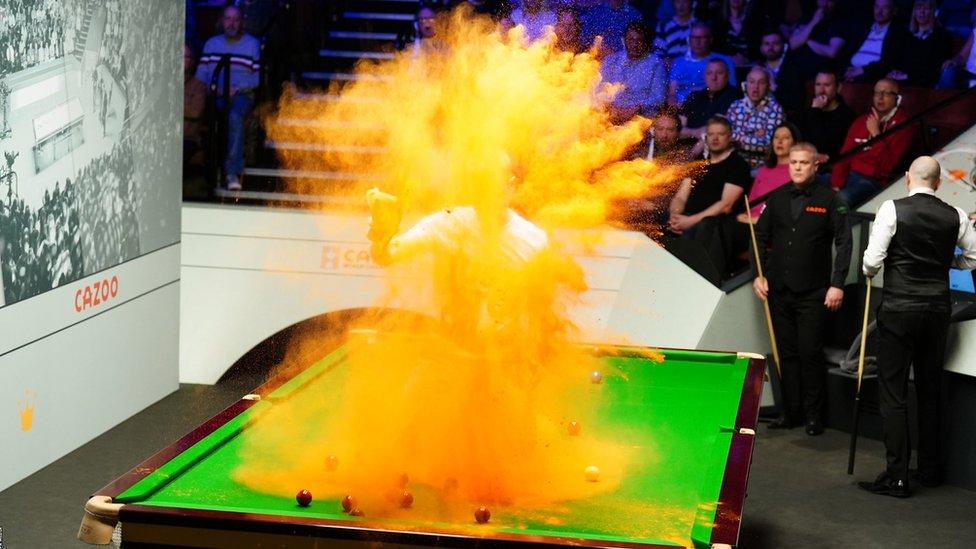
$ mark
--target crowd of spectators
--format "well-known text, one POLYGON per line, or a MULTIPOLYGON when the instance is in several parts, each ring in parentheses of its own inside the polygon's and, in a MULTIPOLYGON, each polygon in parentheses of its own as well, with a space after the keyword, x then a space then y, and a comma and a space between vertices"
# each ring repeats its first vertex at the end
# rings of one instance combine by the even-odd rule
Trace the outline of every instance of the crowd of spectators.
POLYGON ((767 195, 790 181, 787 165, 790 146, 808 141, 817 149, 818 183, 832 186, 848 204, 855 207, 886 186, 909 151, 913 131, 898 126, 910 116, 901 106, 903 87, 964 87, 976 82, 976 56, 973 45, 976 28, 976 9, 972 14, 970 35, 955 37, 941 24, 936 0, 864 0, 841 3, 835 0, 769 2, 762 0, 632 0, 522 0, 513 4, 472 2, 507 25, 522 25, 529 40, 540 39, 552 25, 558 48, 574 52, 589 51, 601 59, 603 81, 623 85, 608 108, 612 122, 620 123, 641 114, 662 125, 661 136, 677 135, 677 141, 665 142, 654 132, 630 154, 663 160, 706 160, 702 171, 682 183, 669 204, 667 226, 673 236, 701 241, 722 275, 744 263, 748 240, 745 222, 756 218, 767 195), (865 112, 853 113, 840 94, 844 85, 874 85, 871 107, 865 112), (744 212, 743 195, 749 196, 754 206, 751 217, 744 212))
POLYGON ((63 56, 66 37, 66 24, 64 11, 61 0, 41 0, 29 2, 9 2, 1 8, 0 16, 0 75, 10 74, 39 64, 63 56))
POLYGON ((33 296, 134 257, 139 254, 139 233, 131 189, 134 170, 127 147, 120 146, 92 161, 73 179, 67 178, 62 186, 59 181, 51 192, 45 192, 41 207, 33 209, 20 198, 7 197, 0 205, 0 233, 4 302, 8 304, 33 296))

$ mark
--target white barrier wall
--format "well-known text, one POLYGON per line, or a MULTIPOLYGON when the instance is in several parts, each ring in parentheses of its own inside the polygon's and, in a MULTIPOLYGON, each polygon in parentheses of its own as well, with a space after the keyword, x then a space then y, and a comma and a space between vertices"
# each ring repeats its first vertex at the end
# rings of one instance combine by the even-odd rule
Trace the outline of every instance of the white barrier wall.
MULTIPOLYGON (((254 346, 288 326, 327 312, 374 306, 383 288, 380 269, 369 260, 366 215, 360 214, 230 206, 188 204, 183 207, 180 381, 192 383, 215 383, 232 364, 254 346)), ((583 266, 589 287, 580 305, 571 312, 582 331, 580 339, 589 342, 613 342, 666 347, 696 348, 704 335, 724 294, 642 234, 608 230, 594 237, 573 232, 559 232, 555 236, 583 266), (598 243, 588 247, 578 244, 579 240, 598 243)), ((762 314, 729 322, 725 329, 728 343, 752 341, 734 334, 762 330, 762 314)), ((756 350, 736 345, 729 350, 756 350)))
POLYGON ((0 487, 1 491, 178 388, 178 316, 180 232, 183 1, 179 0, 54 0, 31 2, 0 0, 0 15, 9 29, 31 29, 13 44, 10 31, 0 36, 0 113, 0 337, 0 487))

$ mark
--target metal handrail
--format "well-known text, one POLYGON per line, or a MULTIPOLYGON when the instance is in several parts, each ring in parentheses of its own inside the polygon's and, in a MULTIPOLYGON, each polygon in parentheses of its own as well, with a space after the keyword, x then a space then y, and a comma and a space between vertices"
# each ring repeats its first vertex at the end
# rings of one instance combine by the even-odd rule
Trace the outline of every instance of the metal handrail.
POLYGON ((214 186, 219 186, 221 180, 223 160, 226 156, 227 138, 230 110, 230 54, 222 54, 213 72, 208 86, 210 92, 208 96, 211 108, 210 113, 216 113, 218 108, 217 94, 218 88, 218 79, 224 74, 222 90, 221 89, 222 109, 221 116, 222 122, 219 133, 217 126, 217 116, 211 116, 209 120, 209 128, 211 153, 208 160, 210 167, 209 171, 213 178, 214 186))

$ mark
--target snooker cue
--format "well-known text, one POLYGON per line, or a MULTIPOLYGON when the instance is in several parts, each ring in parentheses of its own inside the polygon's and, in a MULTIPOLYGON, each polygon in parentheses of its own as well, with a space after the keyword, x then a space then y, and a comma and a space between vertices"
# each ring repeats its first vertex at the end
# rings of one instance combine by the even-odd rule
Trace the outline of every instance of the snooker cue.
MULTIPOLYGON (((780 363, 778 349, 776 342, 774 328, 772 323, 770 309, 767 295, 767 299, 762 300, 764 309, 765 318, 777 375, 781 375, 780 370, 780 363)), ((751 213, 750 203, 746 192, 743 196, 746 207, 746 213, 755 259, 758 277, 765 278, 762 270, 753 220, 751 213)))
POLYGON ((865 350, 866 346, 868 317, 869 316, 871 289, 872 289, 871 278, 866 279, 867 286, 866 291, 864 311, 858 362, 857 380, 853 414, 853 422, 852 426, 847 474, 853 474, 858 430, 861 388, 863 375, 865 350))

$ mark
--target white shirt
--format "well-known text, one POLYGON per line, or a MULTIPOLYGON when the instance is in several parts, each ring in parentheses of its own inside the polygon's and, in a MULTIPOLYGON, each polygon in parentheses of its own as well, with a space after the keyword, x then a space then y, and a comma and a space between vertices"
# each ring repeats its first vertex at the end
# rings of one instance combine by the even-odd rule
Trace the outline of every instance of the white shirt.
MULTIPOLYGON (((394 260, 401 259, 432 249, 443 250, 452 255, 459 254, 468 259, 473 259, 476 254, 484 252, 483 234, 477 212, 471 206, 461 206, 433 213, 423 218, 408 230, 392 239, 388 245, 389 253, 394 260)), ((537 254, 548 247, 548 237, 545 231, 525 219, 512 210, 508 210, 506 222, 501 231, 498 244, 501 252, 512 264, 525 263, 537 254)))
MULTIPOLYGON (((886 257, 889 244, 896 231, 897 225, 896 209, 893 200, 887 200, 879 207, 872 227, 869 241, 863 256, 862 269, 864 274, 869 277, 873 277, 881 268, 886 257)), ((976 268, 976 230, 965 211, 956 207, 959 218, 959 227, 956 245, 963 250, 962 254, 954 256, 952 263, 952 268, 971 270, 976 268)), ((909 196, 921 193, 935 195, 934 189, 924 188, 911 189, 909 196)))

